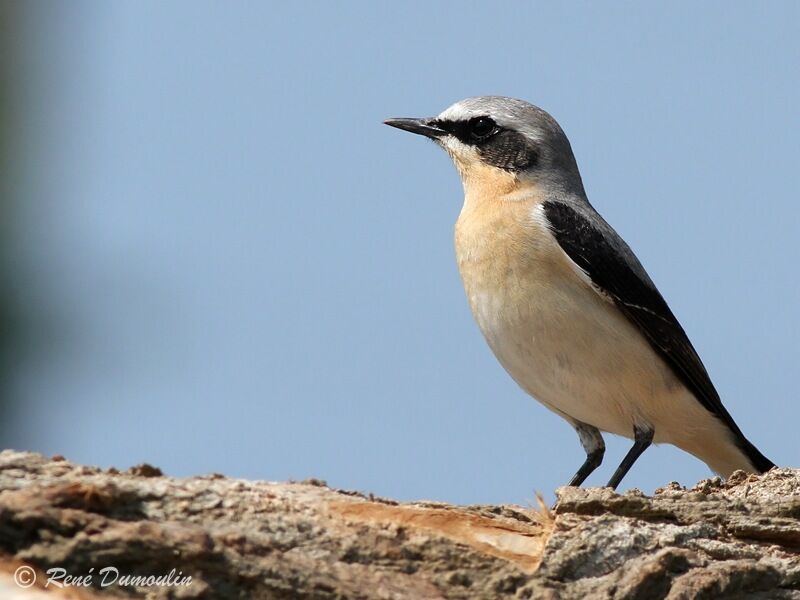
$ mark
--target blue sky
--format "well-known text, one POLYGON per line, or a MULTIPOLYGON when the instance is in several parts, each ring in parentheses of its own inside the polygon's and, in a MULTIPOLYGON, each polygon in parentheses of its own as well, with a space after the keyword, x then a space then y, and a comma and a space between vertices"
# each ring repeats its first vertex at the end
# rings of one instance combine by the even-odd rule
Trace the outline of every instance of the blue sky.
MULTIPOLYGON (((64 455, 76 461, 122 467, 147 460, 178 476, 219 471, 234 476, 276 480, 320 477, 335 485, 403 499, 429 498, 459 502, 532 502, 537 489, 548 497, 574 473, 584 456, 573 429, 518 389, 491 355, 469 313, 454 262, 452 228, 461 206, 461 184, 448 158, 432 144, 381 125, 386 116, 430 116, 467 95, 500 94, 524 98, 552 112, 570 137, 591 202, 632 246, 692 338, 727 406, 749 438, 779 465, 796 465, 796 368, 800 297, 796 267, 798 215, 800 12, 796 3, 702 3, 338 3, 90 2, 40 8, 27 25, 30 76, 24 89, 24 210, 18 228, 30 302, 44 310, 46 353, 25 366, 14 383, 22 403, 4 428, 8 446, 64 455)), ((710 473, 702 462, 664 445, 647 451, 622 484, 650 490, 673 479, 689 485, 710 473)), ((606 463, 587 483, 603 485, 631 443, 608 436, 606 463)))

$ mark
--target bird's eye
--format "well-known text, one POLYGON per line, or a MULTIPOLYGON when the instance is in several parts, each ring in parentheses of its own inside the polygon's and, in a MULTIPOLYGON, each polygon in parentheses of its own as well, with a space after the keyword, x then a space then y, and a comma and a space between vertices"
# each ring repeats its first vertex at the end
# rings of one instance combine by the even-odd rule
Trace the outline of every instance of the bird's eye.
POLYGON ((470 123, 470 137, 475 140, 482 140, 486 138, 496 131, 496 124, 490 117, 479 117, 474 119, 470 123))

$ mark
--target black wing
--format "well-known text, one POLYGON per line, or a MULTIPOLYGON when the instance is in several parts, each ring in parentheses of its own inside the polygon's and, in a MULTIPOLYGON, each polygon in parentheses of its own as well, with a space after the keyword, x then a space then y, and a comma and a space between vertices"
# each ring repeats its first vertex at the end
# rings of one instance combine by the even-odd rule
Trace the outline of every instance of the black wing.
POLYGON ((560 202, 544 202, 544 211, 552 232, 565 253, 590 277, 594 285, 610 297, 627 318, 637 327, 656 351, 704 407, 726 424, 736 437, 737 443, 756 468, 764 472, 775 465, 762 455, 744 436, 724 406, 702 362, 683 329, 631 250, 612 228, 590 207, 575 208, 560 202))

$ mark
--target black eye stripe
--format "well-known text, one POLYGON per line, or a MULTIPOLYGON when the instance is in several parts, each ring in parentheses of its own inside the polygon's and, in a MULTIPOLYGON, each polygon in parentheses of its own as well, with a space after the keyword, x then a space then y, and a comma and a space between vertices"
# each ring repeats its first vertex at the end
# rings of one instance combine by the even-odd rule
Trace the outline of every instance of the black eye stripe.
POLYGON ((485 163, 500 168, 510 171, 517 171, 527 169, 535 165, 539 160, 538 150, 532 141, 519 132, 499 126, 488 116, 481 116, 461 121, 443 120, 436 120, 432 124, 452 134, 463 143, 474 146, 485 163))
POLYGON ((447 120, 435 120, 432 124, 452 134, 463 143, 473 145, 478 144, 488 139, 498 132, 502 130, 489 116, 478 116, 467 120, 461 120, 457 121, 447 120))
POLYGON ((485 163, 510 171, 524 170, 534 166, 539 161, 539 155, 534 143, 519 132, 508 130, 502 130, 497 135, 493 135, 487 142, 477 146, 477 151, 485 163))

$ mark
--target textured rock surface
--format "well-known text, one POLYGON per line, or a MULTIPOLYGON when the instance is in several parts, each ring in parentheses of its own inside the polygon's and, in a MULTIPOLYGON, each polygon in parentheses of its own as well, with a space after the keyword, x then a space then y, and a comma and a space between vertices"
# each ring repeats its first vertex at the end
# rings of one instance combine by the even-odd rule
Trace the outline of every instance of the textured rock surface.
POLYGON ((800 471, 778 469, 760 478, 737 473, 727 483, 708 479, 689 491, 672 484, 648 498, 635 491, 620 495, 604 489, 560 489, 555 510, 502 506, 461 507, 427 502, 405 504, 327 488, 322 482, 272 483, 228 479, 220 476, 173 479, 146 465, 121 473, 77 465, 32 454, 7 451, 0 454, 0 597, 10 599, 129 597, 166 598, 395 598, 400 599, 469 598, 800 598, 800 471), (100 568, 115 567, 121 576, 164 576, 174 570, 173 585, 101 585, 100 568), (42 586, 51 568, 61 568, 73 576, 93 575, 91 588, 42 586), (34 568, 38 583, 23 590, 12 577, 21 566, 34 568), (191 575, 190 585, 174 584, 191 575))

